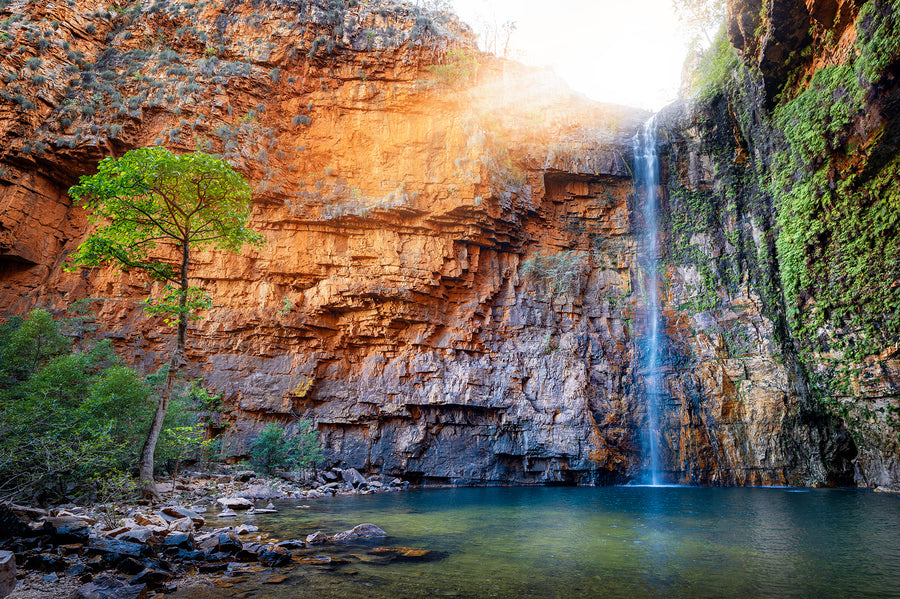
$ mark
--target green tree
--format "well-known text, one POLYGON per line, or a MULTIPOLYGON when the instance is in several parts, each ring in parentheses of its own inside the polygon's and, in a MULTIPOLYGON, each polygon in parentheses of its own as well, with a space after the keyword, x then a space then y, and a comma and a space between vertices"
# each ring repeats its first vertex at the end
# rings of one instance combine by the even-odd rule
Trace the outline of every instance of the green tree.
POLYGON ((196 456, 203 449, 210 445, 212 439, 207 439, 203 426, 197 424, 190 426, 169 427, 163 430, 165 440, 173 455, 172 474, 172 488, 170 497, 174 498, 179 467, 182 461, 189 457, 196 456))
POLYGON ((709 45, 713 44, 713 39, 710 34, 716 32, 726 18, 727 10, 725 0, 673 0, 673 6, 679 19, 693 36, 703 35, 709 45))
POLYGON ((184 351, 189 318, 197 318, 197 311, 210 308, 211 298, 188 282, 192 251, 209 247, 238 252, 245 243, 261 245, 263 238, 248 227, 250 211, 251 189, 243 177, 222 160, 201 152, 176 155, 161 147, 135 149, 118 158, 107 157, 99 163, 96 174, 84 177, 68 191, 74 201, 89 211, 95 229, 72 256, 72 266, 96 267, 109 262, 125 269, 136 268, 144 270, 154 279, 166 283, 162 298, 148 299, 146 312, 164 315, 167 323, 177 327, 176 345, 169 363, 167 376, 139 461, 140 490, 146 497, 159 498, 153 478, 154 454, 178 373, 184 362, 184 351), (174 250, 174 255, 161 252, 162 258, 152 253, 157 243, 164 243, 174 250))
POLYGON ((323 451, 318 436, 318 432, 309 420, 305 419, 300 422, 297 434, 292 437, 287 437, 285 429, 273 423, 269 423, 257 436, 252 443, 250 451, 251 462, 255 468, 265 473, 272 473, 275 468, 306 468, 315 466, 321 462, 323 457, 323 451))
POLYGON ((145 378, 121 364, 108 339, 98 343, 83 343, 77 349, 72 339, 63 334, 65 329, 79 328, 73 319, 54 320, 47 311, 38 308, 25 317, 12 317, 0 326, 0 499, 17 498, 40 503, 46 500, 71 497, 73 492, 84 491, 84 482, 107 477, 111 470, 125 467, 135 459, 132 450, 144 437, 152 408, 150 403, 151 385, 145 378))

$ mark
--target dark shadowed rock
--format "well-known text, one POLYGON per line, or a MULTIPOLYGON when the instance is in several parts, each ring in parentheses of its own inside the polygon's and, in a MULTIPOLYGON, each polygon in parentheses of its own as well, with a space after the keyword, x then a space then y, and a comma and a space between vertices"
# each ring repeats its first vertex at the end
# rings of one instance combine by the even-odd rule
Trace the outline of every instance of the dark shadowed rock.
POLYGON ((11 508, 3 504, 0 504, 0 539, 14 537, 27 536, 31 531, 20 519, 11 508))
POLYGON ((83 520, 72 517, 60 517, 56 518, 47 518, 43 521, 42 532, 51 535, 55 543, 87 543, 90 536, 90 531, 88 523, 83 520))
POLYGON ((172 575, 170 573, 163 570, 152 568, 146 568, 128 581, 128 585, 146 585, 151 588, 155 588, 171 579, 172 575))
POLYGON ((88 546, 88 552, 94 554, 113 554, 124 557, 131 557, 138 558, 147 556, 152 553, 149 547, 146 545, 124 541, 109 539, 98 538, 92 540, 88 546))
POLYGON ((176 533, 171 533, 163 539, 163 548, 172 548, 192 550, 194 547, 194 539, 192 534, 188 532, 174 532, 176 533))
POLYGON ((291 561, 292 557, 291 553, 287 549, 273 545, 267 545, 260 548, 257 553, 258 560, 263 565, 271 567, 284 565, 291 561))
POLYGON ((248 482, 252 479, 256 477, 256 473, 253 471, 242 471, 235 473, 233 477, 234 481, 239 482, 248 482))
POLYGON ((15 554, 9 551, 0 551, 0 598, 5 597, 11 593, 15 589, 16 583, 16 565, 15 554))
POLYGON ((69 565, 64 559, 58 556, 50 554, 44 553, 33 555, 26 560, 22 569, 31 570, 35 570, 43 572, 60 572, 65 570, 69 565))
POLYGON ((218 538, 217 549, 219 552, 232 554, 240 551, 243 547, 243 543, 237 536, 232 533, 219 533, 218 538))
POLYGON ((69 599, 146 599, 147 595, 147 586, 143 584, 137 585, 129 585, 118 579, 108 576, 99 577, 93 582, 84 585, 71 594, 69 599))

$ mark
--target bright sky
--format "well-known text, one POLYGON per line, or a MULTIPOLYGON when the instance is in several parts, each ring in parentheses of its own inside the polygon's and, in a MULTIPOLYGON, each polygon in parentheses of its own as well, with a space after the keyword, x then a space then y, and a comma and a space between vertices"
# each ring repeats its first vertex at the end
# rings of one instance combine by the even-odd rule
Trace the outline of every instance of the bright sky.
MULTIPOLYGON (((681 71, 688 45, 687 34, 677 20, 670 0, 452 0, 458 15, 478 32, 482 32, 484 22, 501 25, 509 19, 517 23, 510 39, 512 57, 535 66, 551 66, 574 89, 598 101, 611 102, 655 110, 676 99, 681 71)), ((503 34, 500 34, 498 54, 502 53, 503 34)))

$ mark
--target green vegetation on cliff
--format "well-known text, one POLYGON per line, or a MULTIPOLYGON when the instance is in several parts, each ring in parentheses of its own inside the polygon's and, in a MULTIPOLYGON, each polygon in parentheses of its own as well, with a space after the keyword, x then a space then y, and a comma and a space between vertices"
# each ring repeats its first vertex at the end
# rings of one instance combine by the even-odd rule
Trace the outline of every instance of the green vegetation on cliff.
POLYGON ((897 154, 883 165, 870 164, 870 153, 883 132, 866 123, 865 109, 896 58, 900 37, 899 9, 868 1, 857 18, 857 55, 850 63, 817 69, 806 88, 777 107, 773 118, 788 142, 787 148, 776 155, 772 170, 772 191, 779 201, 778 222, 780 230, 777 244, 783 288, 792 325, 803 349, 818 352, 839 349, 844 360, 856 362, 900 338, 900 294, 895 286, 900 278, 900 191, 896 185, 900 164, 897 154))
POLYGON ((850 48, 841 47, 832 34, 818 36, 809 48, 786 48, 805 59, 777 91, 765 87, 780 80, 761 71, 755 52, 771 51, 747 41, 748 60, 738 62, 723 33, 699 60, 690 87, 694 106, 689 130, 670 149, 682 170, 669 177, 669 243, 667 261, 696 283, 693 304, 682 308, 698 311, 728 310, 733 292, 744 283, 762 299, 784 359, 794 364, 820 406, 846 424, 858 450, 876 452, 860 461, 869 464, 895 456, 900 449, 900 411, 896 407, 896 383, 890 379, 900 337, 900 159, 897 149, 896 70, 900 61, 900 0, 862 2, 855 22, 856 38, 850 48), (824 57, 828 66, 813 68, 824 57))

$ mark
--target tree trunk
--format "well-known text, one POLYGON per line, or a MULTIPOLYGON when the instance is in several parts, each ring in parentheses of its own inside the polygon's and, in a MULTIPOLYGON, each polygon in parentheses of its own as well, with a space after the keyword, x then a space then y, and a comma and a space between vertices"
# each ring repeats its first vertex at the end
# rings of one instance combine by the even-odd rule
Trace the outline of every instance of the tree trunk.
POLYGON ((184 355, 188 317, 186 313, 188 285, 187 271, 189 260, 189 244, 187 239, 182 242, 182 258, 180 283, 181 291, 179 299, 178 328, 175 350, 170 361, 165 382, 159 396, 157 407, 144 445, 141 452, 139 464, 139 484, 142 495, 147 499, 156 500, 162 499, 154 482, 155 449, 162 430, 166 414, 174 389, 178 374, 184 362, 184 355))

